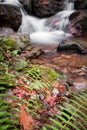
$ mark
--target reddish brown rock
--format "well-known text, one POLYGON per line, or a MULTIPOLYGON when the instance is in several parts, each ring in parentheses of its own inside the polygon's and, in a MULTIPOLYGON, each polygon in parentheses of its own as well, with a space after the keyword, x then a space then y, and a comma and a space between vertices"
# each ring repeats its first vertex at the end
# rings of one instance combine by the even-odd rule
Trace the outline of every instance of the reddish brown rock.
POLYGON ((87 10, 78 10, 80 11, 76 11, 70 15, 69 19, 70 21, 69 26, 69 30, 71 34, 78 36, 83 35, 87 33, 87 10))
POLYGON ((22 19, 22 17, 21 12, 19 7, 13 5, 9 5, 5 4, 7 5, 3 4, 0 4, 0 27, 9 27, 13 29, 15 31, 17 31, 21 23, 22 19))
POLYGON ((33 10, 33 14, 36 16, 41 18, 51 16, 55 14, 59 11, 63 10, 64 6, 64 0, 32 0, 33 10))

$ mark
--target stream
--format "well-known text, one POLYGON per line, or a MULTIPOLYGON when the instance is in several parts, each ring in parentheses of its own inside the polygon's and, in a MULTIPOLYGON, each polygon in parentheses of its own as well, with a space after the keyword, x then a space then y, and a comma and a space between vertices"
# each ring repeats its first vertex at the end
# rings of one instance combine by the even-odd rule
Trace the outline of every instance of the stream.
POLYGON ((86 88, 87 86, 87 62, 86 58, 87 60, 87 55, 82 55, 75 52, 71 52, 73 51, 69 52, 63 52, 57 53, 53 55, 54 54, 43 55, 38 58, 38 61, 37 59, 33 59, 32 62, 34 63, 38 63, 42 65, 45 65, 56 70, 61 70, 70 76, 74 83, 74 84, 77 88, 78 89, 86 88))
POLYGON ((28 14, 24 9, 21 3, 17 0, 4 0, 4 1, 0 3, 5 4, 12 4, 20 7, 20 8, 22 15, 22 23, 19 28, 17 33, 28 34, 30 35, 30 42, 31 42, 33 46, 40 47, 46 52, 48 52, 35 59, 30 60, 34 63, 37 63, 48 66, 55 69, 55 70, 59 69, 63 71, 68 74, 72 79, 74 83, 77 87, 78 89, 87 87, 87 55, 82 55, 74 51, 61 52, 55 53, 50 53, 52 52, 56 49, 61 41, 67 38, 73 37, 72 36, 72 35, 68 33, 67 27, 68 25, 69 20, 68 18, 71 13, 74 12, 74 4, 73 2, 69 2, 69 0, 66 0, 65 2, 65 6, 64 10, 60 12, 49 18, 46 18, 40 19, 33 16, 28 15, 28 14))
MULTIPOLYGON (((73 0, 64 0, 64 6, 63 10, 50 17, 41 19, 30 15, 25 11, 24 6, 17 0, 0 0, 1 10, 1 15, 0 19, 1 23, 7 23, 5 24, 1 24, 0 29, 0 119, 1 117, 0 126, 0 130, 86 130, 87 128, 87 82, 87 34, 81 35, 80 31, 78 32, 79 36, 76 36, 73 27, 72 28, 73 33, 69 31, 70 23, 70 16, 74 14, 74 15, 78 15, 78 12, 75 12, 74 8, 74 4, 73 0), (14 27, 15 23, 20 25, 15 26, 14 27), (10 14, 9 18, 7 14, 10 14)), ((49 1, 43 1, 43 5, 44 4, 49 1)), ((79 13, 80 21, 82 19, 79 13)), ((86 15, 84 13, 84 20, 86 15)), ((60 5, 60 0, 58 1, 60 5)), ((80 27, 79 25, 75 27, 80 27)), ((81 14, 83 15, 82 11, 81 14)))

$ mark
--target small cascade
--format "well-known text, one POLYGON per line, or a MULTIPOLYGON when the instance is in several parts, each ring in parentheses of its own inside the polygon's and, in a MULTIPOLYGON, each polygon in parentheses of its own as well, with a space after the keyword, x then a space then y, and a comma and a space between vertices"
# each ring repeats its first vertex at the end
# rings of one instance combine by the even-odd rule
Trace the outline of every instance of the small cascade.
POLYGON ((10 4, 18 6, 22 6, 22 4, 18 1, 20 0, 2 0, 0 1, 1 3, 0 4, 10 4))
POLYGON ((66 0, 65 2, 65 6, 64 11, 61 11, 65 13, 61 16, 64 17, 60 20, 59 25, 59 30, 63 30, 66 31, 68 23, 69 23, 69 19, 68 18, 70 14, 74 11, 74 2, 70 2, 70 0, 66 0))
POLYGON ((20 27, 19 28, 18 33, 25 33, 30 34, 30 37, 31 43, 35 43, 37 45, 39 42, 40 44, 40 46, 46 45, 44 46, 50 48, 50 46, 54 49, 55 45, 56 46, 56 48, 60 41, 61 41, 67 37, 71 35, 67 35, 67 33, 66 32, 69 21, 68 16, 69 18, 70 14, 74 11, 74 3, 70 2, 68 1, 70 0, 66 0, 65 3, 65 7, 63 11, 59 12, 53 16, 49 18, 40 19, 29 15, 27 13, 24 9, 21 3, 17 0, 3 0, 2 4, 12 4, 20 7, 20 8, 22 15, 22 23, 20 27), (61 32, 62 30, 62 34, 61 32))
POLYGON ((21 8, 22 18, 22 23, 18 31, 18 33, 30 33, 28 34, 35 32, 41 31, 44 30, 44 26, 43 26, 46 20, 47 19, 41 19, 31 16, 30 17, 27 13, 26 15, 26 11, 25 13, 21 8))
POLYGON ((53 21, 51 21, 49 25, 46 26, 46 22, 50 19, 48 18, 44 19, 40 19, 29 15, 27 13, 24 9, 22 5, 19 1, 20 0, 2 0, 4 1, 0 3, 5 4, 12 4, 20 7, 20 8, 22 15, 22 23, 18 31, 18 33, 30 33, 28 34, 35 32, 43 31, 48 32, 46 31, 50 32, 49 31, 61 30, 66 32, 67 28, 67 27, 69 20, 68 18, 71 13, 73 12, 74 8, 74 2, 70 2, 70 0, 65 0, 64 5, 65 3, 65 7, 63 11, 59 12, 53 16, 53 21), (55 18, 57 22, 55 22, 59 24, 56 24, 56 27, 54 27, 55 25, 54 26, 55 18))
POLYGON ((74 10, 74 2, 70 2, 70 0, 65 0, 65 6, 64 10, 70 10, 70 11, 74 10))

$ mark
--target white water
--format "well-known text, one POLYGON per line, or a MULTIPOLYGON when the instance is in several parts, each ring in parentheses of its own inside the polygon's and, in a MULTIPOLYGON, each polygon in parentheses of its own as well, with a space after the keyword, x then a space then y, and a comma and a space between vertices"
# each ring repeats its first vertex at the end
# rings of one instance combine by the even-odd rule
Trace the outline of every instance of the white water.
POLYGON ((72 10, 74 9, 74 2, 68 2, 71 0, 65 0, 65 6, 64 10, 69 10, 67 11, 72 10))
POLYGON ((26 33, 30 34, 30 38, 32 45, 40 46, 45 50, 52 50, 56 48, 57 48, 57 47, 59 43, 60 42, 64 39, 70 36, 70 35, 64 32, 64 30, 65 32, 69 21, 68 16, 72 13, 74 8, 74 4, 73 3, 69 3, 69 0, 65 0, 65 6, 64 11, 62 11, 49 18, 43 19, 41 19, 28 15, 26 11, 22 8, 21 8, 22 7, 19 1, 17 0, 3 0, 5 1, 1 3, 8 4, 12 4, 20 7, 20 9, 22 14, 22 23, 18 31, 18 33, 26 33))
POLYGON ((31 43, 35 46, 39 45, 37 46, 41 47, 46 51, 50 50, 51 52, 55 50, 57 47, 59 42, 60 42, 64 39, 68 37, 71 37, 71 35, 66 33, 62 31, 55 31, 51 32, 37 32, 30 34, 31 38, 30 36, 31 40, 31 43))
POLYGON ((1 3, 0 4, 2 3, 3 4, 10 4, 18 6, 22 5, 21 4, 18 0, 0 0, 1 3))

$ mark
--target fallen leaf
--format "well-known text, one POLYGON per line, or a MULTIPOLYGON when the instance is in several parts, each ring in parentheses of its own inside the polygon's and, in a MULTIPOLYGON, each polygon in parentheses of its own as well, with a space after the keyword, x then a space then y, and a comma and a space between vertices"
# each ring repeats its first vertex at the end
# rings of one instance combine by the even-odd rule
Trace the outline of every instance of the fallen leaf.
POLYGON ((23 130, 32 130, 33 126, 31 125, 35 123, 35 122, 30 115, 26 112, 25 107, 26 109, 26 105, 24 104, 23 104, 20 109, 19 118, 20 123, 23 128, 23 130))
POLYGON ((50 104, 50 106, 53 106, 54 103, 57 99, 58 98, 50 95, 47 95, 46 99, 44 100, 50 104))
POLYGON ((61 93, 66 90, 66 85, 61 84, 61 85, 58 86, 59 92, 61 92, 61 93))
POLYGON ((21 98, 29 95, 27 92, 19 87, 13 89, 13 93, 17 96, 21 98))

